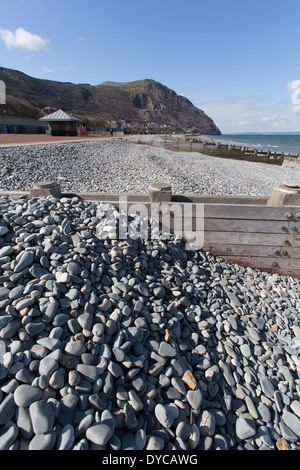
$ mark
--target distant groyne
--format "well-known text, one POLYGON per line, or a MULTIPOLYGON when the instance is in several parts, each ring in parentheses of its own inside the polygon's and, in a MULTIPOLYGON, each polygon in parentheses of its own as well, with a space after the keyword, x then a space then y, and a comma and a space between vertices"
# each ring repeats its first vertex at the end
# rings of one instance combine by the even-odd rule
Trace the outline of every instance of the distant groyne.
POLYGON ((163 147, 167 149, 175 151, 194 152, 198 152, 207 155, 222 158, 232 159, 277 165, 282 165, 284 160, 300 161, 299 159, 299 153, 294 155, 290 154, 280 153, 255 149, 250 149, 244 146, 239 146, 218 142, 210 142, 195 136, 153 136, 153 138, 145 140, 141 139, 134 142, 138 144, 146 144, 157 147, 163 147))

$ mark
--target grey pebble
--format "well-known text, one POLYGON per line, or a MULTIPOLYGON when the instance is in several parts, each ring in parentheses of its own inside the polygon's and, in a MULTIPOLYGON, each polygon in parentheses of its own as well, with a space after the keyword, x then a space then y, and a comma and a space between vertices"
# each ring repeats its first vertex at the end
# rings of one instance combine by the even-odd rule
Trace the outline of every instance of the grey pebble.
POLYGON ((17 406, 20 407, 26 408, 36 401, 40 400, 42 396, 42 391, 39 387, 33 386, 29 384, 23 384, 18 386, 14 392, 14 400, 17 406))
POLYGON ((86 434, 87 439, 95 444, 102 446, 105 446, 109 440, 113 435, 113 431, 111 427, 105 423, 98 423, 100 424, 95 424, 87 429, 86 434))
MULTIPOLYGON (((160 238, 118 240, 111 238, 114 226, 122 222, 117 209, 108 204, 69 196, 60 199, 52 196, 33 199, 29 196, 9 197, 5 195, 0 198, 0 268, 0 449, 72 450, 175 450, 276 449, 277 440, 284 438, 291 448, 299 449, 300 394, 299 369, 299 280, 230 264, 203 251, 185 250, 184 241, 171 239, 166 242, 160 238)), ((102 143, 51 144, 51 159, 64 161, 81 149, 87 160, 91 158, 82 150, 121 144, 127 149, 143 149, 122 139, 109 144, 103 138, 102 143)), ((25 146, 17 158, 25 164, 42 165, 49 152, 48 146, 25 146), (38 151, 45 157, 36 160, 31 157, 38 151)), ((109 166, 100 174, 103 181, 114 166, 114 156, 110 155, 109 166)), ((164 151, 166 169, 177 156, 164 151)), ((155 159, 151 153, 144 162, 148 171, 155 159)), ((6 159, 17 155, 17 148, 5 150, 6 159)), ((105 162, 108 155, 104 153, 92 169, 105 162)), ((89 180, 97 179, 97 171, 89 171, 89 180)), ((193 165, 189 164, 190 178, 193 182, 193 165)), ((144 153, 152 150, 145 145, 144 153)))

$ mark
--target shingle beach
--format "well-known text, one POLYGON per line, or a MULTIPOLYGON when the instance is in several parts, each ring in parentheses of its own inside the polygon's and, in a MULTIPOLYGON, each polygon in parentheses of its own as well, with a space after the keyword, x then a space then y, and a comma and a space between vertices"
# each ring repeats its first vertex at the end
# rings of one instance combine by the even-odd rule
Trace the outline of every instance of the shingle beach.
MULTIPOLYGON (((152 450, 163 451, 300 449, 300 280, 230 264, 201 251, 188 251, 180 240, 113 239, 111 227, 121 223, 119 211, 104 203, 84 201, 78 198, 37 198, 0 196, 0 450, 152 450)), ((286 181, 299 182, 299 164, 286 162, 280 167, 207 157, 199 154, 181 153, 131 143, 126 138, 73 143, 0 147, 0 191, 28 191, 36 181, 51 180, 59 182, 63 191, 136 192, 147 192, 149 184, 159 180, 170 184, 174 193, 183 193, 268 196, 272 188, 286 181)))
MULTIPOLYGON (((149 184, 160 181, 170 184, 174 194, 190 193, 218 195, 230 195, 269 196, 271 189, 285 181, 293 181, 300 184, 299 164, 287 162, 281 167, 256 163, 214 158, 196 153, 175 152, 145 145, 136 145, 125 138, 96 140, 82 143, 62 143, 5 147, 0 147, 0 190, 30 190, 35 182, 54 180, 59 182, 63 191, 83 191, 147 193, 149 184)), ((139 136, 130 138, 135 141, 144 139, 147 143, 150 137, 139 136)))

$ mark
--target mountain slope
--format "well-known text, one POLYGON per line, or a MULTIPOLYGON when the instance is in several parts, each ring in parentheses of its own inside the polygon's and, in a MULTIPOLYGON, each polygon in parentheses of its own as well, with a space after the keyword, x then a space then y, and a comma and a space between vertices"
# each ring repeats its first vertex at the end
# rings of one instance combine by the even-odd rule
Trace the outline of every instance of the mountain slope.
POLYGON ((0 80, 5 81, 7 93, 16 98, 25 100, 33 106, 40 109, 46 106, 51 106, 79 116, 87 116, 104 120, 122 120, 140 122, 145 120, 162 125, 170 125, 179 130, 190 128, 195 128, 199 133, 217 135, 221 133, 212 120, 204 112, 197 108, 186 98, 177 94, 173 91, 158 82, 149 79, 130 82, 126 83, 106 82, 96 86, 92 86, 88 84, 74 84, 34 78, 21 72, 0 67, 0 80))

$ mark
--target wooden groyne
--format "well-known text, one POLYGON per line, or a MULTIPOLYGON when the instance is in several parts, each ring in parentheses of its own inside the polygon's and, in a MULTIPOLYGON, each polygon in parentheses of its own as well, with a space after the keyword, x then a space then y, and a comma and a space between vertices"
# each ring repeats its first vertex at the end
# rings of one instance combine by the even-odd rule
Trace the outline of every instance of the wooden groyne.
POLYGON ((277 165, 282 165, 285 159, 289 159, 293 161, 298 161, 299 154, 294 155, 254 149, 250 149, 244 146, 237 146, 229 144, 224 144, 220 142, 210 142, 193 137, 168 137, 166 136, 162 138, 154 137, 148 140, 132 140, 133 143, 149 145, 156 147, 162 147, 169 150, 187 152, 198 152, 210 156, 231 159, 277 165))
MULTIPOLYGON (((201 249, 217 257, 242 266, 267 272, 300 278, 300 187, 293 187, 285 185, 273 189, 269 197, 231 196, 199 196, 192 194, 179 195, 173 194, 170 185, 155 183, 149 187, 149 193, 142 194, 126 193, 115 194, 103 193, 61 193, 57 183, 48 183, 36 184, 30 193, 31 197, 54 195, 58 197, 78 197, 88 201, 103 202, 107 203, 130 214, 139 214, 142 209, 151 221, 155 213, 165 233, 170 232, 180 237, 192 245, 194 238, 201 249)), ((29 192, 0 192, 0 196, 26 196, 29 192)))

